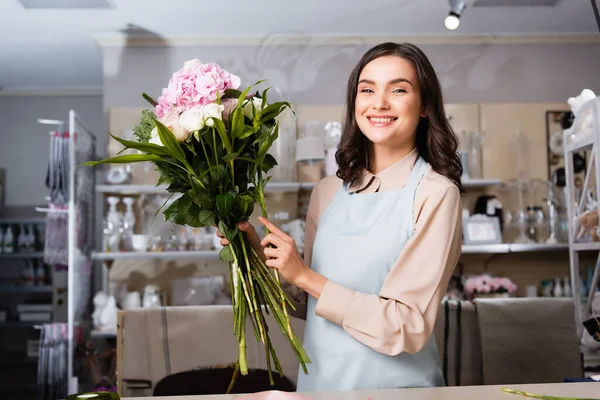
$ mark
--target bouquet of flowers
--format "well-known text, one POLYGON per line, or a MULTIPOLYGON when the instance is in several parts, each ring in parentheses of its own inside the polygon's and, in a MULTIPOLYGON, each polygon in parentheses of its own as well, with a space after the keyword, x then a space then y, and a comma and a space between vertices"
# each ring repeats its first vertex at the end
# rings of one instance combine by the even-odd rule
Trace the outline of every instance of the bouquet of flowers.
POLYGON ((239 223, 249 219, 256 203, 260 205, 263 217, 267 215, 264 190, 270 178, 265 174, 278 163, 269 151, 278 136, 278 117, 283 110, 292 108, 288 102, 267 103, 267 90, 251 94, 250 90, 262 80, 240 92, 240 79, 214 63, 204 64, 195 59, 186 62, 182 69, 174 73, 168 85, 156 101, 144 93, 143 97, 154 107, 154 111, 144 109, 139 123, 134 130, 137 141, 126 140, 110 135, 127 149, 136 149, 139 153, 121 155, 87 164, 153 162, 160 174, 157 185, 166 184, 169 193, 180 196, 164 210, 164 217, 176 224, 194 227, 216 226, 230 243, 219 252, 220 259, 230 264, 232 302, 234 310, 234 332, 240 347, 235 370, 247 375, 245 324, 246 317, 250 317, 256 339, 264 344, 270 380, 273 386, 271 361, 281 376, 282 371, 270 339, 265 314, 271 312, 307 374, 306 363, 311 363, 291 327, 287 306, 293 306, 282 286, 277 272, 268 268, 237 227, 239 223))
POLYGON ((481 274, 483 275, 472 276, 466 279, 464 286, 465 293, 469 298, 478 297, 501 296, 509 296, 515 293, 518 287, 508 278, 504 277, 494 277, 488 274, 481 274))

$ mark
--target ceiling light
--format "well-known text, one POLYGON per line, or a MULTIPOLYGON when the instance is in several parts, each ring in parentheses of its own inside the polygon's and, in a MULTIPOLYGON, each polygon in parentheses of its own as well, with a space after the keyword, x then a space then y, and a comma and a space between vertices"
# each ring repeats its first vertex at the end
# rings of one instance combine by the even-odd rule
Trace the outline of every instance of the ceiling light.
POLYGON ((466 7, 466 2, 463 0, 447 0, 450 6, 450 10, 448 15, 445 20, 445 25, 447 29, 452 30, 456 29, 460 23, 460 17, 462 13, 466 7))

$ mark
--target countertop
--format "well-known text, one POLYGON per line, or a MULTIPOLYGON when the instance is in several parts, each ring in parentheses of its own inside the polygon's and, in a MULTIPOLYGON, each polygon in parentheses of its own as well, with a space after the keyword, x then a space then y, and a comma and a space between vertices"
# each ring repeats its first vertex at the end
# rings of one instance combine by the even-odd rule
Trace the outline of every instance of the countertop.
MULTIPOLYGON (((532 384, 524 385, 501 385, 428 388, 354 391, 346 392, 329 392, 301 393, 309 400, 429 400, 469 400, 473 399, 492 400, 526 400, 531 398, 503 392, 502 388, 514 389, 537 394, 564 397, 587 398, 600 398, 600 382, 587 382, 581 383, 532 384)), ((230 400, 248 398, 248 400, 283 400, 287 397, 270 395, 266 397, 264 392, 261 396, 253 395, 217 395, 195 396, 125 398, 123 400, 137 400, 160 399, 183 400, 230 400)), ((296 400, 298 394, 292 393, 289 400, 296 400)))

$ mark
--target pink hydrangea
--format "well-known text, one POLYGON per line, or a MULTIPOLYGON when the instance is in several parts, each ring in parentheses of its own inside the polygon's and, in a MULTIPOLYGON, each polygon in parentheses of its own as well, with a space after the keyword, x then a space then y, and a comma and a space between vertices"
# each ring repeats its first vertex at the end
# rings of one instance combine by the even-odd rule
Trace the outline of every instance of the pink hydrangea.
POLYGON ((195 107, 202 106, 216 102, 218 92, 222 94, 226 89, 239 89, 241 82, 239 77, 228 72, 215 63, 203 64, 196 58, 185 63, 182 69, 174 73, 168 84, 157 101, 156 114, 159 119, 169 112, 171 107, 175 107, 177 112, 181 113, 195 107))

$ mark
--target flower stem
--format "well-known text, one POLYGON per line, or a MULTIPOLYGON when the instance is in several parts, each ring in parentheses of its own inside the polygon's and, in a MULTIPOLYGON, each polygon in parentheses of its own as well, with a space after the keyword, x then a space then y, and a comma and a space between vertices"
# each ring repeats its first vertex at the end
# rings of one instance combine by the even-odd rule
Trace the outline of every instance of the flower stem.
POLYGON ((518 395, 522 396, 546 400, 597 400, 599 399, 587 398, 581 398, 563 397, 559 397, 544 395, 535 394, 513 389, 504 388, 500 389, 504 392, 518 395))
MULTIPOLYGON (((251 296, 252 306, 253 306, 257 324, 260 335, 260 338, 263 344, 266 344, 265 339, 264 327, 262 325, 259 316, 259 308, 257 303, 256 298, 253 281, 252 277, 248 273, 248 278, 251 296)), ((244 237, 242 232, 238 230, 238 236, 240 240, 245 263, 246 263, 247 271, 250 271, 251 267, 246 249, 244 237)))
MULTIPOLYGON (((259 200, 262 212, 264 218, 267 218, 266 202, 264 196, 264 188, 262 183, 263 181, 262 176, 262 172, 259 168, 258 173, 258 178, 261 183, 259 193, 259 200)), ((288 333, 291 337, 293 334, 291 324, 287 308, 286 302, 282 300, 281 304, 285 318, 287 322, 287 327, 288 333)), ((275 279, 279 287, 281 287, 281 283, 279 274, 278 270, 274 270, 275 279)), ((269 235, 269 230, 265 226, 265 235, 269 235)))
POLYGON ((226 394, 230 394, 233 389, 238 373, 239 369, 239 363, 238 361, 235 365, 235 368, 229 385, 227 389, 226 394))

